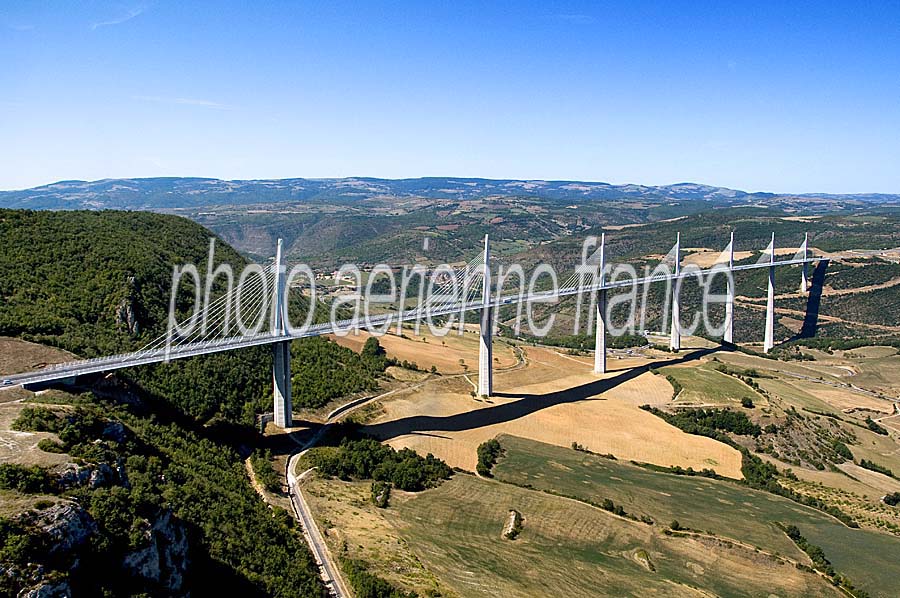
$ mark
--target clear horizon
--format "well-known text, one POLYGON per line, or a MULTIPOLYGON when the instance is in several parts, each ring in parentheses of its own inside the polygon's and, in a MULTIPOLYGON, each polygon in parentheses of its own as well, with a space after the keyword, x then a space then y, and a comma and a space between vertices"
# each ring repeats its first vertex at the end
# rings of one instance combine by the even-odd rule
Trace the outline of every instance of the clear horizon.
POLYGON ((386 179, 436 177, 588 181, 659 186, 685 181, 752 192, 900 194, 900 6, 896 2, 791 4, 774 2, 723 8, 716 2, 602 4, 572 1, 551 8, 540 2, 437 5, 425 7, 413 1, 374 5, 273 3, 250 8, 234 2, 187 6, 169 2, 96 3, 25 3, 0 8, 0 132, 0 190, 19 190, 61 181, 180 176, 231 180, 368 176, 386 179))

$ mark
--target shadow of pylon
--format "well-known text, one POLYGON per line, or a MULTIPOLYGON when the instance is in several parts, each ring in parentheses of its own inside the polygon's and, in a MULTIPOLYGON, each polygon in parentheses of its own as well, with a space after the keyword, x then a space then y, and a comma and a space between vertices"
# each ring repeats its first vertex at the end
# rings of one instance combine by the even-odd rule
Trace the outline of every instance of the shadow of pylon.
POLYGON ((818 326, 818 321, 825 276, 829 260, 821 260, 817 264, 812 274, 803 323, 799 332, 785 340, 782 344, 805 338, 813 338, 816 334, 818 326))

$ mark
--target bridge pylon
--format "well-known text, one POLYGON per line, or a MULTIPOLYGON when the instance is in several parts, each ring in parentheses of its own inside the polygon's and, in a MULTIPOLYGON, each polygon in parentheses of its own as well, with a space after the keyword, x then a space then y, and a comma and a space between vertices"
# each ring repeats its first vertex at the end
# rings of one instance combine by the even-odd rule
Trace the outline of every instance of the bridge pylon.
POLYGON ((492 343, 493 316, 490 302, 491 295, 489 235, 485 235, 484 242, 484 265, 482 306, 480 325, 479 360, 478 395, 488 397, 492 395, 492 376, 493 372, 492 343))
POLYGON ((678 352, 681 348, 680 298, 680 284, 678 278, 681 270, 680 231, 676 237, 676 243, 674 249, 674 258, 675 262, 674 269, 675 278, 673 279, 672 294, 672 315, 670 337, 670 349, 678 352))
MULTIPOLYGON (((598 293, 595 332, 595 358, 593 372, 599 374, 606 373, 607 369, 606 340, 606 332, 607 324, 606 319, 607 289, 601 288, 598 293)), ((601 287, 605 282, 605 232, 601 235, 597 284, 598 282, 601 287)))
POLYGON ((770 265, 768 269, 768 280, 765 329, 764 336, 764 352, 767 353, 771 351, 774 346, 774 326, 775 316, 774 312, 775 282, 775 236, 773 231, 771 241, 769 246, 770 258, 770 265))
POLYGON ((734 344, 734 311, 735 291, 734 270, 733 272, 734 262, 734 233, 732 230, 727 251, 729 256, 726 296, 725 309, 725 327, 723 335, 724 342, 734 344))
MULTIPOLYGON (((809 293, 808 265, 808 262, 804 261, 801 266, 801 279, 800 292, 804 294, 809 293)), ((804 240, 800 249, 803 261, 808 259, 808 233, 805 233, 804 240)))
MULTIPOLYGON (((290 352, 291 346, 291 340, 273 343, 273 377, 274 399, 273 409, 275 425, 283 429, 292 427, 292 401, 290 352)), ((276 257, 274 265, 276 275, 274 289, 272 317, 272 335, 285 335, 286 309, 285 268, 282 263, 282 239, 278 239, 276 257)))

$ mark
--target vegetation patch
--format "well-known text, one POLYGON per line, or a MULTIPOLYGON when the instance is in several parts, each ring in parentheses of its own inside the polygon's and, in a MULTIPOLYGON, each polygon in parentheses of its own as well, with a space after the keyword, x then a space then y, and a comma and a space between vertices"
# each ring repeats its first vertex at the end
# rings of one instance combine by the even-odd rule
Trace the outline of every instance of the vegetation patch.
POLYGON ((27 466, 11 463, 0 463, 0 490, 15 490, 19 492, 31 494, 44 494, 57 492, 58 488, 56 480, 46 469, 39 466, 27 466))
POLYGON ((503 537, 509 540, 513 540, 516 539, 523 529, 523 525, 524 519, 519 511, 512 509, 508 513, 506 522, 503 531, 503 537))
POLYGON ((367 563, 360 560, 341 558, 341 565, 345 578, 350 585, 356 598, 415 598, 419 595, 414 592, 407 592, 395 587, 387 581, 370 572, 367 563))
POLYGON ((865 421, 866 427, 870 430, 876 433, 881 435, 888 436, 889 434, 888 430, 882 426, 878 423, 871 419, 871 417, 867 417, 865 421))
POLYGON ((654 414, 686 432, 718 439, 722 436, 721 432, 729 432, 738 435, 746 435, 759 436, 762 431, 759 425, 753 423, 744 413, 728 409, 683 409, 673 413, 668 413, 644 404, 641 408, 654 414))
POLYGON ((859 463, 860 466, 864 468, 875 472, 880 473, 889 477, 895 477, 895 476, 892 470, 888 468, 869 460, 863 459, 859 463))
POLYGON ((385 508, 388 506, 390 497, 391 486, 389 482, 379 481, 374 481, 371 486, 371 496, 373 504, 377 507, 381 508, 385 508))
POLYGON ((476 468, 477 473, 485 477, 493 477, 491 472, 493 467, 499 458, 504 454, 504 450, 497 439, 491 439, 478 446, 477 450, 478 460, 476 468))
POLYGON ((452 470, 446 463, 430 454, 423 458, 414 451, 405 448, 398 451, 371 438, 344 439, 336 450, 326 450, 314 449, 308 454, 311 465, 317 467, 320 473, 348 480, 354 479, 358 480, 371 479, 376 481, 387 482, 398 489, 408 491, 419 491, 436 486, 442 481, 451 478, 452 470))
POLYGON ((282 487, 281 477, 272 465, 272 456, 271 451, 267 450, 258 449, 250 456, 250 463, 257 480, 263 488, 272 493, 280 492, 282 487))

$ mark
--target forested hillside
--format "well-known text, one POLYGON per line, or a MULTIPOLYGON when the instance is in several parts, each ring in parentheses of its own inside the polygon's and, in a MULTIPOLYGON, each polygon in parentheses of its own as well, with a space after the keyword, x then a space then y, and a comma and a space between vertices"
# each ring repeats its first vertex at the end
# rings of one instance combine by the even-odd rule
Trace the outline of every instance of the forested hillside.
MULTIPOLYGON (((14 594, 38 584, 68 588, 79 596, 205 595, 235 592, 240 595, 311 596, 323 593, 311 555, 288 513, 269 510, 249 485, 241 455, 254 443, 253 415, 271 407, 271 352, 264 347, 122 371, 116 376, 127 384, 105 384, 101 393, 60 399, 69 405, 26 408, 16 426, 23 431, 50 431, 61 440, 41 444, 43 450, 70 456, 77 475, 36 467, 2 466, 0 493, 13 504, 24 501, 35 506, 25 514, 0 517, 0 564, 6 572, 0 582, 0 595, 14 594), (60 549, 47 549, 60 541, 59 533, 73 540, 60 549), (143 560, 159 549, 159 564, 143 560)), ((187 219, 159 214, 115 212, 35 212, 2 210, 0 218, 0 333, 62 347, 84 357, 137 348, 164 329, 173 265, 192 262, 204 271, 211 233, 187 219)), ((316 372, 303 372, 313 383, 299 395, 318 405, 335 396, 326 380, 345 366, 351 370, 344 392, 372 387, 385 365, 380 355, 364 358, 323 339, 310 339, 294 351, 315 356, 316 372)), ((240 267, 245 261, 225 243, 217 243, 216 257, 240 267)), ((186 286, 183 298, 192 297, 193 290, 186 286)))

